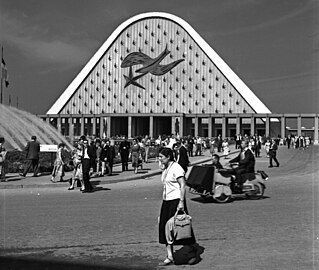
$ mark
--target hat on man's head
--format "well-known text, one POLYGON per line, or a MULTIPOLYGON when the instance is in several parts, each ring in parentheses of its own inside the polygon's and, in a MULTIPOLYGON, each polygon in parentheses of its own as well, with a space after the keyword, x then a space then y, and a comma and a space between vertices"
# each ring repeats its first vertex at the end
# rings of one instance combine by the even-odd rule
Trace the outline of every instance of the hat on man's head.
POLYGON ((86 136, 85 135, 81 135, 83 136, 80 136, 80 140, 84 140, 82 141, 86 140, 86 136))
POLYGON ((37 137, 33 135, 32 137, 31 135, 31 140, 36 140, 37 138, 37 137))

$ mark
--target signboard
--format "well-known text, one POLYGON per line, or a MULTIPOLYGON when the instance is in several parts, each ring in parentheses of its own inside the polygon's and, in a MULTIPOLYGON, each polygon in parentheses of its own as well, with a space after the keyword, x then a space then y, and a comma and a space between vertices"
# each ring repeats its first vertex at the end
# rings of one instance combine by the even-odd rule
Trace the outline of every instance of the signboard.
POLYGON ((57 152, 58 148, 58 145, 48 145, 40 144, 40 152, 57 152))

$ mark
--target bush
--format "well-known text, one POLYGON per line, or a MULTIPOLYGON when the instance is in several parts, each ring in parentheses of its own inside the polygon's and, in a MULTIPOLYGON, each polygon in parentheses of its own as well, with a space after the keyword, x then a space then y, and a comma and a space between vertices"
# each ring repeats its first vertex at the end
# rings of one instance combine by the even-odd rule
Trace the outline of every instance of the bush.
MULTIPOLYGON (((7 155, 6 156, 6 165, 7 169, 5 170, 9 173, 21 173, 25 167, 27 162, 25 152, 16 150, 12 151, 8 151, 7 155)), ((40 161, 39 159, 40 166, 39 171, 42 172, 49 172, 51 173, 53 169, 54 163, 56 157, 56 153, 40 152, 39 157, 40 155, 40 161)), ((149 153, 149 157, 155 157, 156 153, 155 149, 156 148, 151 146, 150 149, 149 153)), ((121 163, 121 159, 120 156, 116 155, 114 159, 114 164, 119 163, 121 163)), ((73 170, 73 166, 69 164, 65 166, 65 171, 69 171, 73 170)), ((68 154, 66 158, 69 160, 70 159, 70 155, 68 154)), ((114 147, 116 148, 116 153, 118 153, 118 147, 114 147)))

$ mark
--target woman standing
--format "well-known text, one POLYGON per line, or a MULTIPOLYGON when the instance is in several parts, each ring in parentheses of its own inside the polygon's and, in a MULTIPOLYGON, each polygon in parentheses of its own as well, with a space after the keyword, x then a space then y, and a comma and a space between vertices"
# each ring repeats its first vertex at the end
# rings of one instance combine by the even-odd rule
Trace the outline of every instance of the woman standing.
POLYGON ((0 137, 0 182, 5 181, 6 181, 5 176, 5 170, 6 156, 7 152, 3 146, 3 145, 5 141, 3 137, 0 137))
POLYGON ((82 166, 81 162, 83 151, 82 145, 79 143, 78 145, 77 143, 76 149, 74 149, 72 158, 73 158, 74 169, 73 172, 70 188, 69 186, 68 190, 73 190, 75 186, 76 181, 79 180, 81 184, 81 188, 80 191, 83 191, 84 189, 84 184, 82 174, 82 166))
POLYGON ((54 163, 54 167, 52 173, 51 181, 54 182, 56 182, 55 179, 58 175, 59 178, 60 183, 61 182, 63 181, 64 173, 64 166, 65 164, 63 160, 62 152, 64 147, 64 143, 60 143, 58 146, 58 149, 56 154, 56 158, 54 163))
POLYGON ((269 158, 269 151, 271 144, 270 140, 268 137, 267 139, 264 146, 266 153, 267 158, 269 158))
POLYGON ((229 150, 230 152, 229 147, 228 140, 226 139, 225 138, 222 144, 224 159, 227 159, 229 154, 229 150))
MULTIPOLYGON (((165 227, 168 220, 175 215, 176 211, 183 210, 188 214, 185 198, 185 188, 186 190, 185 176, 184 178, 185 173, 182 167, 178 163, 174 162, 173 151, 168 148, 163 148, 160 152, 159 157, 161 169, 163 170, 161 179, 163 184, 163 200, 160 213, 159 222, 159 243, 166 245, 167 257, 160 265, 163 266, 174 264, 173 253, 173 244, 168 244, 165 232, 165 227)), ((194 254, 199 254, 195 251, 197 250, 195 246, 196 242, 193 231, 191 238, 179 240, 174 242, 175 245, 183 245, 190 246, 194 250, 194 254)), ((187 263, 193 264, 198 261, 198 256, 194 257, 187 263)))
POLYGON ((141 153, 141 148, 139 144, 136 139, 133 139, 133 144, 131 148, 131 151, 132 165, 134 169, 135 174, 137 173, 139 164, 139 161, 141 153))

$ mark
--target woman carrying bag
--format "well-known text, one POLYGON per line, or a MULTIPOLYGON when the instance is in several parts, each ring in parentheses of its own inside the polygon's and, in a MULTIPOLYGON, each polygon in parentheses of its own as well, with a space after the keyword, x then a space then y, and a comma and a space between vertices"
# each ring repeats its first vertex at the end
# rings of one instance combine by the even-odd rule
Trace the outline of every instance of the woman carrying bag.
MULTIPOLYGON (((187 208, 185 200, 185 188, 186 190, 185 176, 184 178, 185 173, 182 167, 178 163, 174 161, 173 152, 170 148, 163 148, 160 152, 159 156, 160 166, 163 171, 161 179, 163 184, 163 200, 160 213, 159 222, 159 243, 166 245, 167 256, 165 260, 158 265, 163 266, 174 264, 173 251, 173 245, 187 245, 194 249, 196 255, 196 242, 193 231, 191 229, 191 237, 184 239, 176 240, 172 243, 168 243, 165 231, 167 222, 179 211, 183 211, 188 214, 187 208)), ((197 256, 191 259, 188 263, 193 264, 199 260, 197 256)))

